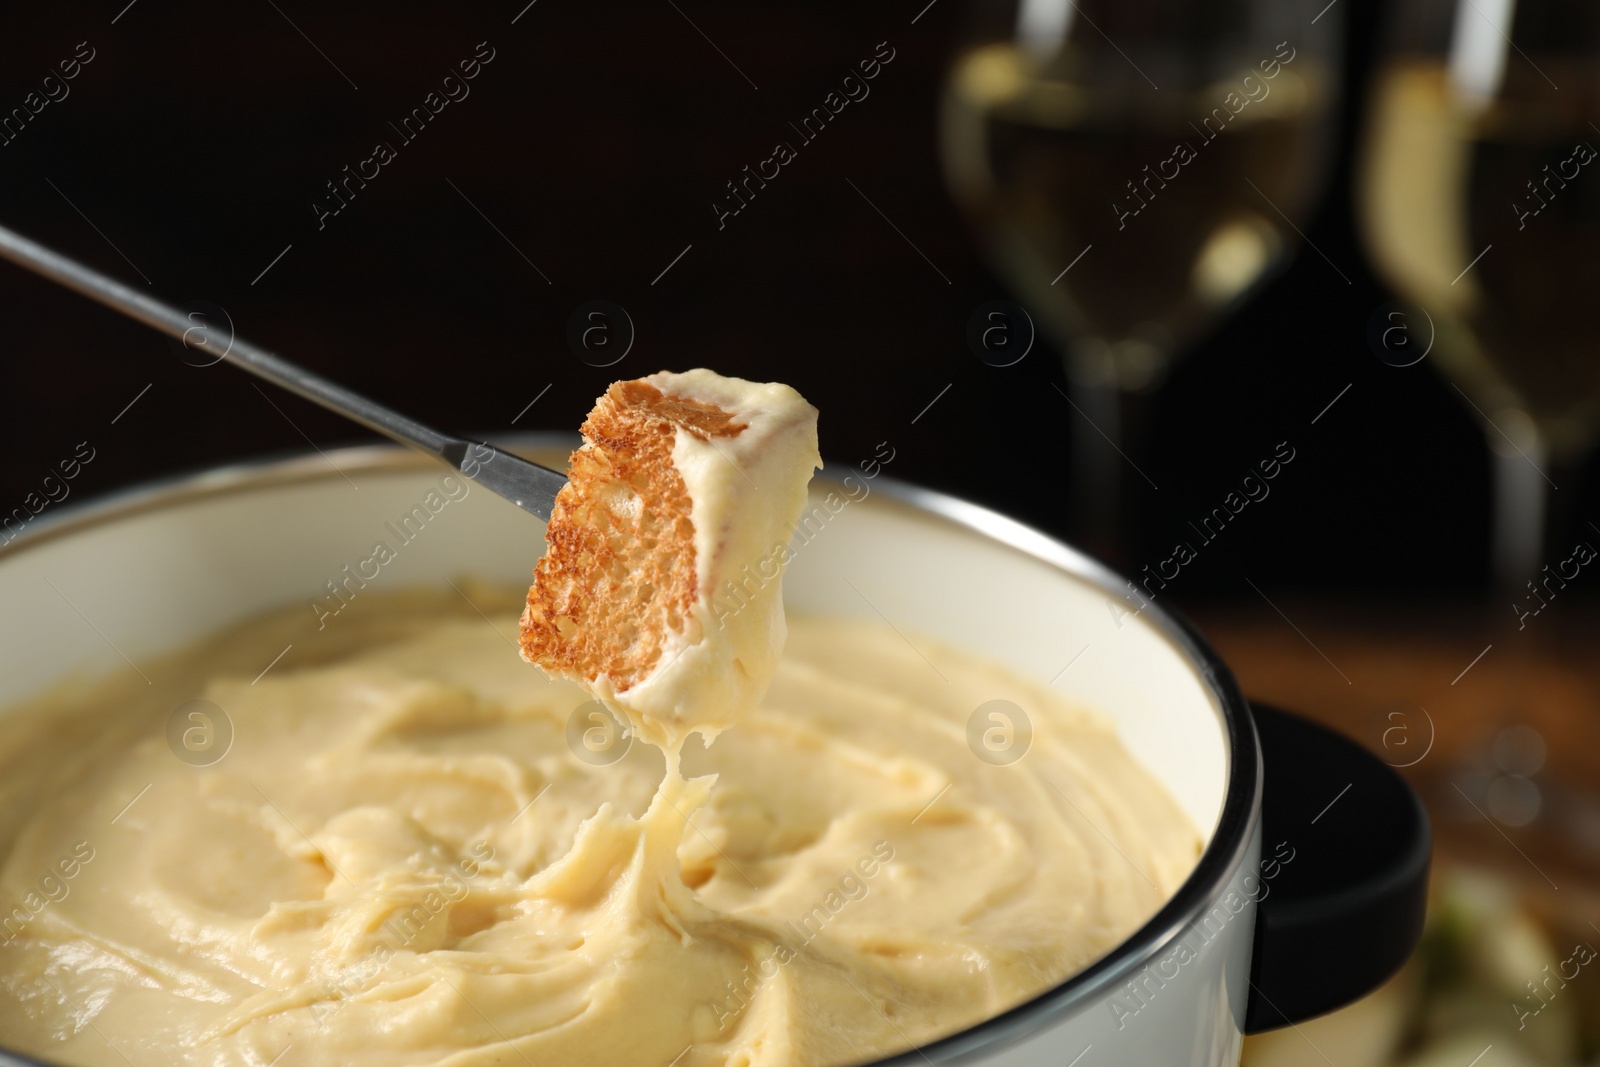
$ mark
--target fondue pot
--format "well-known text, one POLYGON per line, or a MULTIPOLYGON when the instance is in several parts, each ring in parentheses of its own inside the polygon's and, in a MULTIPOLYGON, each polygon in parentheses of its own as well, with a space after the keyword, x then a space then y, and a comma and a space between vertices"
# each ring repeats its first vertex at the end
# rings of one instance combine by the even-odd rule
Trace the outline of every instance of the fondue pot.
MULTIPOLYGON (((889 480, 879 458, 816 477, 783 588, 790 610, 876 619, 977 652, 1108 715, 1130 753, 1164 785, 1201 834, 1204 849, 1191 876, 1149 921, 1091 966, 999 1016, 877 1065, 961 1064, 1001 1067, 1095 1067, 1106 1064, 1209 1067, 1238 1064, 1243 1035, 1319 1015, 1374 989, 1406 959, 1420 934, 1430 847, 1427 820, 1414 794, 1393 771, 1353 742, 1290 715, 1245 702, 1230 672, 1193 628, 1157 603, 1142 603, 1127 582, 1088 556, 991 510, 889 480)), ((364 447, 212 471, 40 515, 0 550, 0 597, 11 619, 0 675, 0 707, 8 707, 64 679, 168 652, 267 609, 298 602, 314 612, 333 581, 437 486, 444 469, 415 454, 388 447, 364 447)), ((479 487, 438 509, 368 584, 391 590, 466 576, 525 583, 541 547, 538 521, 479 487)), ((573 439, 544 435, 506 441, 506 448, 561 468, 573 439)), ((988 750, 981 725, 973 731, 974 757, 1001 764, 1027 760, 988 750)), ((0 1051, 0 1065, 34 1061, 0 1051)), ((1322 1058, 1308 1042, 1306 1063, 1322 1058)))

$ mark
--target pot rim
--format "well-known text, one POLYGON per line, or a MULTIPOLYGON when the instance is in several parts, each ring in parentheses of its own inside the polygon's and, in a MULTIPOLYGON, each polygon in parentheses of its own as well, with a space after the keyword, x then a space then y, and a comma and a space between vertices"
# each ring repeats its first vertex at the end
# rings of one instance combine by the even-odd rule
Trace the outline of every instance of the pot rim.
MULTIPOLYGON (((1152 961, 1220 899, 1246 852, 1260 817, 1262 780, 1259 744, 1249 706, 1229 669, 1193 624, 1171 609, 1149 601, 1140 614, 1185 658, 1214 699, 1226 738, 1225 792, 1217 826, 1190 875, 1156 914, 1104 956, 1033 998, 961 1031, 886 1058, 866 1062, 863 1067, 908 1067, 927 1062, 962 1063, 1005 1047, 1085 1008, 1152 961)), ((395 471, 430 468, 436 461, 417 452, 387 443, 341 447, 318 452, 269 455, 145 482, 67 507, 34 523, 0 548, 0 563, 26 550, 82 530, 187 503, 273 487, 318 482, 351 471, 395 471)), ((1038 530, 991 509, 939 491, 880 475, 874 488, 901 505, 981 535, 1121 598, 1126 579, 1098 560, 1038 530)), ((575 435, 555 431, 496 436, 491 442, 512 448, 571 448, 579 441, 575 435)), ((49 1066, 0 1048, 0 1063, 29 1067, 49 1066)))

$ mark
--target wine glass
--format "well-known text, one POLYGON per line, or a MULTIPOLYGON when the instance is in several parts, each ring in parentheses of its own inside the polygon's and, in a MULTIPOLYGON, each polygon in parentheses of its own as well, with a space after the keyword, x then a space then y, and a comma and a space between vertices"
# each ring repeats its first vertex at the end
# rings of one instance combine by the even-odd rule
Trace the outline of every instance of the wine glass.
POLYGON ((1074 506, 1079 540, 1094 551, 1113 555, 1127 505, 1122 487, 1145 477, 1131 458, 1141 398, 1159 385, 1170 363, 1291 254, 1324 170, 1336 88, 1339 31, 1323 0, 978 0, 969 8, 971 26, 949 70, 941 107, 942 155, 949 188, 974 225, 993 263, 1065 354, 1075 413, 1062 409, 1074 428, 1074 506))
MULTIPOLYGON (((1575 516, 1580 466, 1600 432, 1600 361, 1589 318, 1600 280, 1600 7, 1591 0, 1400 0, 1388 40, 1375 65, 1357 176, 1357 205, 1364 238, 1376 268, 1409 304, 1401 316, 1407 333, 1431 333, 1429 357, 1482 422, 1492 451, 1495 509, 1492 563, 1496 592, 1511 600, 1516 617, 1494 604, 1495 629, 1507 634, 1514 685, 1502 690, 1493 760, 1463 754, 1435 780, 1450 786, 1430 805, 1445 818, 1463 820, 1441 834, 1479 833, 1478 843, 1510 840, 1523 857, 1592 855, 1581 812, 1592 810, 1591 783, 1542 770, 1546 740, 1535 727, 1566 735, 1550 706, 1561 685, 1550 672, 1563 649, 1547 621, 1529 621, 1579 573, 1572 540, 1593 542, 1593 532, 1564 529, 1575 516)), ((1508 1045, 1528 1036, 1508 1032, 1508 1045)))
POLYGON ((1364 238, 1378 271, 1415 307, 1406 328, 1430 331, 1436 364, 1483 421, 1494 456, 1495 510, 1493 568, 1499 589, 1518 591, 1539 572, 1549 535, 1561 533, 1579 491, 1577 474, 1600 429, 1600 360, 1588 315, 1600 286, 1600 165, 1593 165, 1600 142, 1600 5, 1584 0, 1403 0, 1376 66, 1358 174, 1358 206, 1364 238))

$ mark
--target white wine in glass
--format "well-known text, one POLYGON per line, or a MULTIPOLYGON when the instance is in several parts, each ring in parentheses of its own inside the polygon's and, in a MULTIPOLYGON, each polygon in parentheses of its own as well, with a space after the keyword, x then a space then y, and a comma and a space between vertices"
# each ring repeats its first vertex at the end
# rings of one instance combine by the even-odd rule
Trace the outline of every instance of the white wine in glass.
POLYGON ((1518 589, 1539 570, 1548 535, 1561 534, 1579 489, 1577 465, 1590 453, 1600 426, 1600 346, 1592 313, 1600 294, 1600 24, 1600 6, 1585 0, 1525 0, 1521 3, 1428 0, 1401 6, 1395 41, 1380 62, 1373 85, 1357 186, 1364 239, 1381 274, 1417 309, 1407 331, 1432 335, 1431 357, 1483 420, 1495 458, 1496 511, 1493 568, 1501 588, 1518 589))
POLYGON ((1109 552, 1123 521, 1120 485, 1134 474, 1101 437, 1134 452, 1131 397, 1158 386, 1171 362, 1291 255, 1322 175, 1334 84, 1337 30, 1311 24, 1316 11, 1295 2, 1236 3, 1023 1, 975 5, 974 31, 952 65, 942 104, 942 143, 947 180, 1000 273, 1065 353, 1075 403, 1075 512, 1088 547, 1109 552))

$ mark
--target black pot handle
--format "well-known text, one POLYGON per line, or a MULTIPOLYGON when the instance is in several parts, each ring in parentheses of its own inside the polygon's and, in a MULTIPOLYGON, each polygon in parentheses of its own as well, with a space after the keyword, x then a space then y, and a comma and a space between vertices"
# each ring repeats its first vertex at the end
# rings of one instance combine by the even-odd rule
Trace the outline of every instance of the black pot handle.
POLYGON ((1280 1027, 1328 1012, 1370 992, 1399 969, 1418 943, 1423 924, 1431 847, 1429 820, 1415 792, 1391 767, 1348 738, 1297 716, 1255 703, 1253 710, 1263 755, 1264 773, 1262 870, 1245 1032, 1253 1033, 1280 1027))

